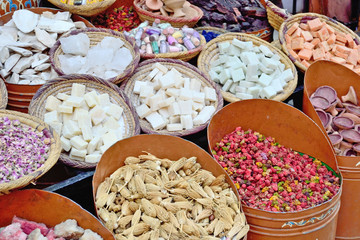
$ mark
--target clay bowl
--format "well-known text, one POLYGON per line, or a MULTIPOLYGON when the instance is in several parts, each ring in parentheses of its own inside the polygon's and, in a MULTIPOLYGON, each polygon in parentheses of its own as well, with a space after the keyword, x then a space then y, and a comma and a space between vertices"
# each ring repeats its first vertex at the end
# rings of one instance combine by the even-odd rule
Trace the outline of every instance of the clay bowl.
POLYGON ((47 227, 52 227, 68 219, 75 219, 78 223, 78 225, 85 229, 90 229, 100 235, 105 240, 115 240, 113 236, 95 217, 80 206, 71 200, 58 194, 41 190, 31 189, 26 190, 17 191, 7 195, 0 196, 0 228, 10 224, 14 215, 29 220, 41 223, 45 223, 47 227))
POLYGON ((20 9, 27 9, 31 8, 38 7, 39 3, 38 5, 39 2, 35 0, 27 0, 15 1, 1 0, 0 16, 20 9))
MULTIPOLYGON (((280 144, 321 160, 338 173, 338 169, 336 159, 331 143, 327 140, 326 136, 314 122, 302 112, 295 108, 278 101, 259 99, 252 99, 235 102, 228 105, 215 114, 210 123, 207 132, 209 149, 213 149, 215 145, 227 134, 235 130, 235 128, 240 126, 246 130, 249 128, 266 136, 272 136, 280 144)), ((248 239, 252 240, 259 239, 273 240, 280 239, 290 239, 294 240, 307 239, 335 239, 335 230, 337 222, 337 217, 340 206, 339 204, 342 189, 329 201, 311 208, 300 211, 292 212, 270 212, 249 207, 244 204, 242 206, 250 226, 250 230, 248 234, 248 239), (307 224, 297 224, 300 222, 329 213, 329 209, 332 209, 326 221, 307 222, 307 224)))

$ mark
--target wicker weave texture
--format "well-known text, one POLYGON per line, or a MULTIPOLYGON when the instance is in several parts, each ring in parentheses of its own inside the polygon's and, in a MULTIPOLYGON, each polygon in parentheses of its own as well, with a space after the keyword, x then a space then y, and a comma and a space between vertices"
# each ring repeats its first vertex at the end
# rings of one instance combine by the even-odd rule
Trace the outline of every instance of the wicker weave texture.
POLYGON ((90 4, 80 5, 71 5, 62 3, 60 0, 49 0, 50 3, 63 10, 68 11, 72 13, 87 17, 96 15, 104 11, 112 5, 117 0, 103 0, 103 1, 90 4))
MULTIPOLYGON (((123 115, 125 126, 125 133, 122 137, 126 138, 140 133, 140 128, 137 115, 125 94, 114 84, 98 78, 88 75, 65 75, 48 82, 41 87, 32 100, 29 107, 29 114, 36 116, 43 119, 46 112, 45 108, 46 100, 50 95, 55 96, 59 93, 65 93, 70 95, 73 82, 74 83, 78 83, 86 86, 86 91, 89 92, 93 90, 100 94, 104 93, 108 93, 110 98, 111 103, 117 104, 123 108, 123 115)), ((72 167, 86 169, 96 167, 96 163, 89 163, 70 159, 68 152, 62 152, 60 158, 61 161, 72 167)))
POLYGON ((5 109, 7 105, 8 101, 8 95, 6 86, 3 79, 1 77, 0 80, 0 109, 5 109))
MULTIPOLYGON (((140 54, 138 48, 133 40, 121 33, 109 29, 97 28, 85 28, 87 29, 77 30, 72 31, 67 35, 63 37, 71 35, 75 35, 81 33, 87 34, 90 39, 90 46, 92 47, 96 45, 101 42, 103 38, 108 37, 113 37, 121 39, 124 43, 124 46, 130 50, 133 59, 131 63, 127 67, 124 72, 113 78, 107 79, 106 80, 117 84, 119 83, 131 75, 136 68, 140 60, 140 54)), ((56 72, 60 75, 65 75, 61 68, 60 62, 58 57, 60 54, 64 54, 62 50, 60 41, 58 40, 50 50, 49 53, 52 66, 56 72)))
MULTIPOLYGON (((235 38, 236 38, 242 41, 252 41, 255 46, 265 45, 273 52, 280 56, 280 61, 285 65, 285 69, 290 68, 294 75, 294 79, 290 80, 285 87, 283 92, 270 99, 278 101, 283 101, 287 99, 291 95, 295 89, 298 81, 297 71, 294 65, 282 51, 273 46, 269 43, 261 39, 248 34, 236 33, 226 33, 214 39, 207 44, 204 49, 199 56, 197 64, 199 69, 208 76, 209 79, 211 79, 208 73, 211 67, 211 63, 219 58, 219 53, 218 44, 222 42, 231 42, 235 38)), ((229 102, 235 102, 241 100, 233 94, 229 92, 221 91, 224 99, 229 102)))
POLYGON ((275 30, 279 31, 281 25, 287 18, 291 16, 290 12, 289 14, 285 9, 282 9, 277 6, 270 1, 267 1, 266 5, 267 17, 270 24, 275 30))
POLYGON ((9 193, 9 191, 17 189, 25 186, 31 183, 35 184, 36 180, 43 175, 55 165, 59 158, 61 150, 61 146, 60 139, 59 135, 51 129, 48 125, 38 118, 33 116, 15 111, 7 110, 0 110, 0 117, 7 117, 11 120, 17 119, 23 124, 27 125, 36 131, 41 132, 48 133, 51 137, 51 143, 50 147, 49 156, 43 165, 39 168, 30 174, 24 176, 16 180, 5 183, 0 183, 0 195, 9 193))
MULTIPOLYGON (((132 77, 127 80, 122 84, 121 88, 124 89, 124 93, 129 97, 131 102, 134 106, 138 106, 141 104, 139 95, 133 92, 135 81, 148 81, 146 78, 152 70, 155 63, 160 63, 165 66, 169 69, 174 68, 184 76, 191 78, 195 78, 201 81, 203 87, 207 86, 208 87, 214 88, 217 94, 217 101, 212 104, 216 110, 214 114, 223 107, 223 99, 221 95, 220 90, 217 86, 202 73, 197 68, 190 64, 179 60, 169 59, 153 59, 142 62, 136 70, 132 77)), ((184 136, 196 133, 206 128, 210 120, 210 119, 204 124, 200 125, 188 130, 177 131, 175 132, 164 129, 155 131, 147 120, 143 119, 140 119, 140 124, 141 128, 145 133, 156 134, 161 134, 177 136, 184 136)))
POLYGON ((313 19, 318 18, 323 21, 324 21, 333 28, 338 31, 345 33, 349 33, 357 44, 359 45, 360 43, 360 37, 350 29, 346 27, 346 26, 335 20, 323 15, 314 13, 300 13, 290 17, 286 20, 284 21, 279 30, 279 38, 282 49, 285 53, 294 63, 302 72, 305 72, 307 68, 292 56, 289 52, 286 45, 285 35, 287 31, 295 22, 300 23, 304 23, 308 21, 313 19))

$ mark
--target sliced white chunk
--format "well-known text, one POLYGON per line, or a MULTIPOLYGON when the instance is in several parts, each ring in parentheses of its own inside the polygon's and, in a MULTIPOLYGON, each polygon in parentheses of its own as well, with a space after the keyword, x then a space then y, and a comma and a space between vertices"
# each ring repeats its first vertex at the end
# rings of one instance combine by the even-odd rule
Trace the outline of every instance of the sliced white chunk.
POLYGON ((86 153, 86 149, 88 144, 82 137, 78 135, 79 136, 75 136, 70 139, 70 142, 73 147, 79 150, 85 150, 86 153))
POLYGON ((105 111, 99 106, 98 105, 96 106, 92 109, 91 108, 90 113, 91 119, 93 124, 96 125, 100 123, 105 119, 106 115, 105 111))
POLYGON ((250 94, 237 92, 235 95, 237 97, 241 99, 242 100, 253 99, 253 96, 250 94))
POLYGON ((72 86, 71 92, 71 96, 82 97, 84 96, 86 88, 86 86, 82 84, 77 83, 73 83, 72 86))
POLYGON ((61 136, 60 141, 61 141, 62 149, 63 149, 67 152, 70 151, 71 147, 71 145, 70 140, 66 138, 63 136, 61 136))
POLYGON ((84 99, 83 97, 71 96, 70 97, 62 103, 65 105, 76 107, 80 107, 83 103, 84 99))
POLYGON ((105 134, 102 137, 103 142, 104 146, 108 146, 109 147, 111 146, 118 141, 118 138, 114 132, 109 132, 105 134))
POLYGON ((168 109, 169 109, 169 112, 171 116, 181 115, 179 114, 181 114, 180 107, 178 102, 175 102, 171 104, 168 109))
POLYGON ((184 101, 181 100, 177 103, 179 103, 180 111, 181 115, 185 115, 193 113, 192 112, 192 100, 188 100, 184 101))
POLYGON ((101 140, 100 136, 97 136, 93 138, 89 143, 87 147, 87 152, 88 154, 92 154, 95 150, 101 140))
POLYGON ((101 157, 101 155, 99 154, 88 154, 87 156, 86 154, 85 161, 85 162, 92 163, 96 163, 100 161, 101 157))
POLYGON ((109 95, 108 93, 105 93, 97 95, 97 100, 101 107, 105 107, 110 105, 111 104, 109 95))
POLYGON ((192 98, 192 99, 194 102, 203 103, 205 102, 205 93, 196 91, 193 91, 192 98))
POLYGON ((55 109, 54 111, 48 112, 44 114, 44 122, 48 124, 52 122, 59 122, 58 113, 55 109))
POLYGON ((166 126, 166 122, 160 114, 156 112, 154 112, 145 117, 146 119, 151 125, 154 130, 158 130, 164 128, 166 126))
POLYGON ((61 113, 72 113, 73 111, 73 106, 70 106, 62 104, 58 106, 58 111, 61 113))
POLYGON ((111 116, 115 118, 117 120, 119 120, 120 119, 123 112, 123 108, 120 106, 116 104, 111 103, 109 107, 106 111, 106 114, 111 116))
POLYGON ((140 97, 150 97, 154 95, 154 90, 153 86, 148 85, 144 85, 140 87, 140 97))
POLYGON ((216 101, 217 99, 217 97, 215 89, 210 87, 205 87, 204 90, 205 96, 205 100, 212 101, 216 101))
POLYGON ((45 106, 45 109, 48 111, 52 111, 57 110, 58 107, 61 103, 61 101, 55 97, 51 95, 47 98, 45 106))
POLYGON ((175 97, 171 97, 167 98, 163 100, 158 103, 158 106, 161 108, 167 107, 174 102, 175 102, 176 98, 175 100, 175 97))
POLYGON ((165 92, 168 96, 173 97, 178 97, 180 93, 180 90, 175 88, 168 88, 165 92))
POLYGON ((53 128, 57 134, 61 136, 62 132, 62 130, 63 124, 60 122, 52 122, 48 124, 50 125, 49 126, 53 128))
POLYGON ((194 128, 193 127, 193 120, 191 115, 182 115, 180 118, 181 123, 183 128, 187 130, 190 129, 194 128))
POLYGON ((229 90, 233 83, 233 81, 231 80, 227 80, 224 85, 223 84, 222 90, 226 92, 229 90))
POLYGON ((80 150, 73 147, 70 152, 71 156, 82 158, 85 158, 87 153, 86 149, 82 149, 80 150))
POLYGON ((168 119, 170 116, 169 112, 166 108, 162 108, 158 110, 158 112, 164 119, 168 119))
POLYGON ((260 96, 263 96, 261 97, 269 99, 276 95, 276 92, 272 86, 268 86, 264 88, 263 88, 261 92, 260 91, 260 96))
POLYGON ((264 45, 260 45, 259 48, 261 52, 263 52, 264 55, 268 57, 272 57, 274 54, 268 47, 264 45))
POLYGON ((148 80, 152 80, 160 70, 158 68, 154 68, 147 77, 148 80))
POLYGON ((149 83, 142 81, 137 81, 139 80, 135 81, 134 86, 133 92, 137 94, 140 94, 140 91, 142 86, 145 86, 149 83))
POLYGON ((164 74, 166 74, 168 70, 169 69, 160 63, 158 62, 154 64, 154 67, 158 69, 164 74))
POLYGON ((169 119, 169 123, 180 123, 180 116, 170 116, 169 119))
POLYGON ((142 105, 136 107, 136 111, 140 118, 144 118, 149 115, 152 111, 151 110, 146 104, 142 104, 142 105))
POLYGON ((230 71, 232 80, 235 82, 238 82, 244 79, 245 79, 245 75, 243 69, 241 68, 237 68, 239 69, 231 69, 230 71))
POLYGON ((193 119, 193 124, 196 125, 200 125, 206 123, 211 117, 215 111, 215 107, 213 106, 205 106, 200 112, 198 116, 197 117, 193 119))
POLYGON ((97 95, 96 91, 92 90, 94 91, 89 92, 84 95, 84 99, 86 103, 89 107, 94 107, 97 103, 97 95))
POLYGON ((175 75, 173 71, 170 71, 166 73, 160 80, 160 84, 161 88, 166 89, 174 86, 175 84, 175 79, 176 79, 175 75))
POLYGON ((190 89, 194 91, 200 92, 201 88, 201 82, 198 80, 194 78, 193 77, 190 81, 190 89))
POLYGON ((119 125, 118 121, 114 120, 116 119, 114 118, 111 116, 112 117, 108 117, 105 121, 104 125, 103 126, 108 129, 110 130, 108 131, 114 130, 120 128, 120 123, 119 125))
POLYGON ((70 96, 67 94, 61 92, 57 94, 56 97, 60 100, 64 101, 68 99, 70 96))
POLYGON ((182 124, 180 123, 176 123, 170 124, 169 122, 166 127, 167 131, 178 131, 182 130, 182 124))
POLYGON ((179 99, 184 100, 191 100, 193 96, 192 97, 193 92, 189 89, 181 88, 180 91, 179 95, 179 99))
POLYGON ((262 73, 258 81, 259 84, 265 87, 270 85, 270 84, 272 80, 271 76, 268 75, 264 73, 262 73))

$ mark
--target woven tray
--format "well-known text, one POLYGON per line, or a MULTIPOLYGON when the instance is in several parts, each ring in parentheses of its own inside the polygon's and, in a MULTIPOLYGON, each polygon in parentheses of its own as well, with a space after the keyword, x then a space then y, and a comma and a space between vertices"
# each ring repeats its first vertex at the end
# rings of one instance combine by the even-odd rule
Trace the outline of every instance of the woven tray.
MULTIPOLYGON (((47 97, 51 95, 55 96, 59 93, 66 93, 70 95, 73 82, 74 83, 79 83, 85 85, 87 92, 94 90, 98 93, 108 93, 110 97, 110 102, 117 104, 123 108, 123 117, 126 128, 123 137, 126 138, 140 133, 140 129, 137 115, 129 102, 129 100, 116 85, 101 79, 88 75, 65 75, 49 81, 40 88, 32 100, 29 106, 29 114, 36 116, 43 119, 46 112, 45 107, 47 97)), ((60 159, 63 163, 72 167, 86 169, 96 167, 96 163, 90 163, 74 160, 69 158, 69 153, 65 152, 61 152, 60 159)))
POLYGON ((8 95, 6 86, 3 79, 1 77, 0 80, 0 109, 5 109, 7 105, 8 101, 8 95))
POLYGON ((279 31, 281 25, 287 18, 291 16, 291 14, 286 11, 288 10, 280 8, 274 4, 270 1, 267 1, 266 4, 267 17, 270 25, 276 30, 279 31))
MULTIPOLYGON (((218 46, 217 48, 218 43, 227 41, 231 42, 235 38, 236 38, 242 41, 252 41, 255 46, 264 45, 268 47, 271 51, 279 55, 283 64, 285 64, 285 69, 291 68, 294 75, 294 79, 289 81, 285 87, 284 92, 277 95, 270 99, 280 101, 285 100, 292 94, 296 87, 298 79, 297 73, 296 69, 294 65, 282 51, 273 46, 269 43, 263 40, 248 34, 238 33, 226 33, 214 39, 207 44, 204 49, 199 56, 197 64, 199 69, 210 79, 211 79, 208 73, 210 69, 211 63, 218 58, 219 53, 218 46)), ((235 95, 229 92, 221 91, 224 99, 229 102, 235 102, 240 100, 239 98, 235 97, 235 95)))
MULTIPOLYGON (((173 67, 177 70, 183 75, 187 76, 191 78, 195 78, 201 81, 203 85, 214 88, 217 94, 217 101, 213 105, 216 109, 215 113, 223 107, 223 99, 220 92, 219 88, 210 80, 202 73, 197 68, 190 64, 179 60, 167 59, 150 59, 152 60, 147 60, 139 64, 139 66, 136 70, 132 77, 128 79, 122 84, 121 88, 124 89, 124 93, 130 98, 131 103, 135 106, 140 106, 140 98, 138 94, 134 94, 133 91, 135 81, 142 81, 153 69, 152 65, 158 62, 165 66, 169 68, 173 67)), ((204 124, 195 127, 191 129, 173 132, 173 131, 170 132, 165 129, 155 131, 153 129, 148 121, 144 119, 140 119, 140 124, 141 128, 145 133, 156 134, 161 134, 177 136, 184 136, 188 135, 193 134, 202 130, 208 125, 210 119, 204 124)))
POLYGON ((217 34, 221 34, 220 35, 229 32, 226 29, 222 28, 215 27, 209 26, 204 26, 200 27, 196 27, 195 30, 197 30, 201 35, 202 33, 202 31, 209 31, 217 34))
POLYGON ((80 5, 71 5, 62 3, 60 0, 47 0, 51 3, 57 7, 63 10, 68 11, 72 13, 84 16, 88 16, 87 17, 96 15, 104 11, 112 5, 117 0, 103 0, 103 1, 90 4, 80 5))
MULTIPOLYGON (((129 49, 132 55, 133 60, 124 71, 123 73, 113 78, 107 79, 106 80, 117 84, 119 83, 131 75, 137 66, 140 60, 140 56, 138 48, 133 40, 121 33, 109 29, 97 28, 87 28, 85 29, 72 31, 64 37, 71 35, 75 35, 81 33, 87 34, 90 39, 90 47, 97 45, 105 37, 112 36, 110 37, 120 38, 124 42, 124 46, 129 49)), ((49 53, 52 66, 56 72, 60 75, 64 75, 64 72, 60 69, 61 66, 57 55, 63 54, 63 53, 59 39, 50 50, 49 53)))
POLYGON ((141 58, 144 59, 164 58, 178 59, 184 61, 189 61, 200 53, 204 47, 206 43, 205 37, 201 35, 200 36, 200 46, 196 48, 189 51, 177 52, 162 53, 156 54, 141 54, 141 58))
POLYGON ((157 15, 149 11, 142 9, 140 4, 141 0, 134 0, 133 4, 134 8, 138 15, 141 21, 147 21, 151 24, 155 21, 153 20, 158 19, 162 22, 170 23, 173 27, 182 28, 185 24, 189 27, 194 27, 198 21, 202 18, 203 14, 202 10, 198 7, 194 5, 190 6, 195 9, 198 13, 198 16, 191 18, 187 18, 181 17, 177 18, 173 17, 169 17, 161 15, 157 15))
POLYGON ((320 20, 324 21, 333 28, 338 31, 339 31, 350 34, 358 46, 360 43, 360 37, 356 34, 350 29, 346 27, 346 26, 335 20, 323 15, 314 13, 299 13, 301 14, 297 14, 290 17, 285 21, 284 21, 279 30, 279 38, 282 49, 285 53, 294 63, 302 72, 305 72, 307 68, 293 57, 294 56, 291 56, 288 50, 286 45, 285 34, 290 27, 296 22, 301 23, 306 22, 315 18, 320 18, 320 20))
POLYGON ((19 188, 23 187, 31 183, 35 184, 36 180, 46 173, 49 169, 53 167, 58 160, 61 151, 61 147, 60 138, 58 134, 51 129, 48 125, 38 118, 33 116, 15 111, 5 110, 0 110, 0 117, 7 117, 11 120, 18 119, 22 123, 27 125, 39 132, 43 132, 51 136, 51 144, 48 158, 43 165, 35 171, 16 180, 5 183, 0 183, 0 195, 9 193, 9 191, 19 188))

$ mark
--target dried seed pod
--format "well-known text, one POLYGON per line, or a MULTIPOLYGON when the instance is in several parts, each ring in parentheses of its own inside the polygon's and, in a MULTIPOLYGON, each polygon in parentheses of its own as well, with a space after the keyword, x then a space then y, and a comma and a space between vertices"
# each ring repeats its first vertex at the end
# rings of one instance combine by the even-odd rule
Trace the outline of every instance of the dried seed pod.
POLYGON ((98 214, 101 219, 105 222, 109 221, 110 217, 110 213, 105 209, 104 208, 100 208, 98 211, 98 214))
POLYGON ((169 239, 169 235, 167 233, 162 227, 162 225, 159 229, 160 239, 169 239))
POLYGON ((221 232, 223 232, 225 227, 225 223, 223 221, 219 220, 215 226, 214 231, 214 236, 218 236, 221 232))
POLYGON ((142 167, 146 169, 150 169, 156 171, 160 170, 161 169, 160 166, 160 164, 159 166, 160 162, 159 163, 159 165, 157 162, 153 161, 145 161, 145 162, 141 164, 141 168, 142 167))
POLYGON ((102 193, 98 195, 97 196, 97 200, 96 198, 95 204, 98 209, 104 207, 107 202, 108 196, 109 195, 105 192, 103 193, 102 193))
POLYGON ((153 205, 156 210, 156 214, 157 218, 164 222, 169 222, 169 213, 162 207, 158 205, 153 205))
POLYGON ((160 170, 161 174, 161 180, 163 183, 164 184, 168 182, 169 182, 169 177, 167 172, 163 169, 160 170))
POLYGON ((214 197, 215 199, 215 195, 211 188, 209 186, 205 186, 204 189, 204 190, 209 197, 213 199, 214 197))
POLYGON ((172 164, 174 162, 168 159, 161 159, 160 162, 161 162, 161 166, 167 169, 170 168, 170 167, 172 164))
POLYGON ((114 203, 116 197, 116 193, 115 192, 111 192, 108 196, 108 198, 106 204, 108 206, 109 206, 113 203, 114 203))
POLYGON ((110 179, 120 179, 124 178, 125 173, 126 169, 127 168, 123 167, 118 169, 110 175, 110 179))
POLYGON ((129 209, 133 212, 135 212, 138 208, 139 210, 139 205, 137 203, 133 202, 129 202, 129 209))
POLYGON ((207 234, 213 234, 214 232, 215 226, 217 225, 218 221, 217 217, 216 219, 215 219, 207 226, 205 230, 209 233, 207 234))
POLYGON ((178 174, 182 177, 186 177, 186 172, 185 174, 184 170, 179 170, 178 174))
POLYGON ((151 176, 147 174, 146 173, 144 180, 145 183, 148 184, 152 184, 156 185, 157 183, 157 181, 151 176))
POLYGON ((136 157, 130 156, 126 158, 124 162, 126 166, 127 165, 140 163, 140 159, 136 157))
POLYGON ((196 201, 203 205, 207 207, 211 207, 211 209, 214 203, 212 199, 208 198, 199 198, 194 200, 196 200, 196 201))
POLYGON ((118 227, 117 220, 117 216, 114 212, 110 212, 108 216, 109 219, 105 222, 105 227, 109 229, 111 232, 118 227))
POLYGON ((151 229, 155 229, 154 230, 159 228, 161 223, 159 219, 151 217, 145 214, 144 213, 141 217, 141 219, 151 227, 151 229))
POLYGON ((199 224, 195 224, 195 225, 197 228, 197 229, 199 232, 201 236, 201 237, 206 236, 208 235, 205 229, 199 224))
POLYGON ((193 164, 195 165, 190 169, 192 173, 196 173, 201 167, 202 166, 198 163, 195 163, 197 164, 193 164))
POLYGON ((153 184, 145 184, 146 190, 147 191, 161 191, 161 187, 157 185, 153 184))
POLYGON ((143 181, 139 175, 137 175, 134 177, 135 181, 136 191, 140 194, 144 196, 146 195, 146 187, 143 181))
POLYGON ((213 211, 210 209, 205 209, 199 213, 195 220, 195 222, 198 222, 203 219, 208 218, 213 214, 213 211))
POLYGON ((186 189, 186 195, 191 198, 194 199, 201 198, 201 195, 195 190, 189 187, 186 189))
POLYGON ((121 214, 125 216, 130 215, 134 214, 133 213, 129 207, 129 201, 126 201, 122 204, 121 209, 121 214))
POLYGON ((194 219, 196 219, 197 215, 204 210, 203 209, 203 208, 201 204, 197 202, 193 205, 195 206, 192 208, 192 212, 191 212, 193 220, 194 219))
POLYGON ((127 238, 121 234, 115 234, 115 236, 116 240, 128 240, 128 238, 127 238))
POLYGON ((178 207, 173 203, 165 202, 161 202, 160 205, 166 208, 166 210, 171 211, 169 212, 177 213, 175 212, 179 211, 179 207, 178 207))
POLYGON ((186 162, 187 159, 184 157, 180 158, 179 160, 175 161, 173 161, 173 162, 169 169, 168 168, 168 173, 172 172, 176 172, 182 168, 186 162))
POLYGON ((133 194, 135 194, 137 191, 136 183, 135 182, 135 178, 130 178, 132 179, 128 182, 127 187, 129 191, 133 194))
POLYGON ((128 167, 126 167, 125 175, 124 178, 125 184, 129 183, 129 182, 131 179, 134 173, 134 170, 132 168, 128 167))
POLYGON ((172 212, 169 212, 169 217, 171 225, 172 223, 176 228, 180 229, 180 225, 176 217, 175 216, 172 212))
POLYGON ((216 178, 211 184, 210 186, 219 186, 223 184, 224 182, 225 184, 226 177, 225 179, 225 174, 221 174, 223 175, 220 175, 217 177, 216 178))
POLYGON ((195 157, 191 157, 187 159, 183 167, 184 170, 190 169, 196 164, 197 158, 195 157))
POLYGON ((221 206, 221 205, 215 208, 215 210, 214 215, 219 218, 223 218, 225 222, 230 224, 233 225, 234 223, 234 221, 231 215, 231 212, 229 212, 226 206, 221 206))
POLYGON ((159 235, 159 229, 156 229, 152 231, 150 235, 150 240, 159 240, 160 233, 159 235))
POLYGON ((204 190, 198 183, 194 181, 190 181, 189 183, 191 188, 195 191, 199 193, 202 197, 207 198, 209 197, 204 190))
POLYGON ((185 196, 187 195, 187 191, 186 189, 176 188, 174 189, 170 189, 169 192, 175 195, 180 195, 185 196))
POLYGON ((235 238, 235 240, 239 240, 243 238, 248 232, 250 228, 249 225, 245 225, 238 233, 235 238))
POLYGON ((217 186, 210 186, 210 187, 215 194, 217 194, 221 192, 222 190, 221 186, 215 185, 217 186))
POLYGON ((162 229, 163 229, 169 234, 171 234, 175 232, 176 230, 174 226, 172 225, 174 224, 169 223, 165 223, 161 225, 162 229))
POLYGON ((158 205, 162 202, 162 198, 158 196, 156 197, 154 197, 151 199, 150 200, 151 203, 158 205))
POLYGON ((139 223, 133 227, 133 234, 134 236, 138 236, 144 233, 145 233, 150 230, 150 226, 147 224, 143 222, 139 223))
POLYGON ((170 181, 164 184, 164 187, 168 189, 172 188, 176 186, 180 183, 184 181, 183 179, 176 179, 178 180, 170 181))
POLYGON ((173 198, 174 202, 179 202, 186 201, 188 200, 184 197, 180 195, 174 195, 173 198))
POLYGON ((144 155, 146 154, 140 155, 139 154, 138 158, 143 161, 149 160, 153 161, 157 161, 160 160, 160 159, 150 153, 146 152, 144 152, 148 154, 144 155))
POLYGON ((226 237, 230 239, 231 239, 244 227, 243 224, 239 222, 235 222, 233 226, 227 234, 226 237))
POLYGON ((146 198, 150 198, 151 199, 155 197, 158 197, 165 198, 169 197, 169 194, 161 192, 147 192, 146 198))
POLYGON ((178 211, 176 214, 177 219, 180 225, 182 225, 186 223, 187 222, 186 211, 184 210, 180 210, 182 211, 178 211))
POLYGON ((218 240, 219 238, 212 236, 206 236, 201 239, 208 240, 218 240))
POLYGON ((120 218, 117 219, 117 224, 121 227, 119 228, 125 229, 126 227, 131 221, 133 217, 133 215, 127 215, 129 216, 124 216, 120 218))
POLYGON ((169 180, 172 181, 176 180, 178 178, 178 174, 176 172, 172 171, 173 172, 168 173, 169 180))
POLYGON ((180 209, 191 210, 193 208, 193 204, 191 202, 187 201, 182 201, 184 202, 175 202, 173 203, 176 207, 180 209))
POLYGON ((141 215, 141 210, 139 209, 137 210, 136 210, 131 221, 131 226, 134 226, 139 223, 139 222, 141 215))
POLYGON ((184 181, 179 182, 176 186, 178 188, 186 189, 189 185, 188 181, 182 180, 184 181))
POLYGON ((151 232, 147 232, 138 237, 138 240, 149 240, 150 238, 150 236, 151 232))
POLYGON ((185 224, 182 226, 182 230, 187 234, 190 235, 194 235, 195 229, 191 226, 187 224, 185 224))
POLYGON ((121 209, 121 205, 120 205, 113 203, 112 203, 109 208, 109 211, 119 212, 121 209))
POLYGON ((144 198, 142 199, 141 200, 141 205, 145 213, 146 214, 151 217, 155 217, 157 216, 157 212, 155 208, 156 205, 152 204, 151 202, 144 198))
POLYGON ((191 169, 187 169, 186 171, 185 169, 185 174, 188 176, 192 175, 193 171, 192 173, 191 169))

